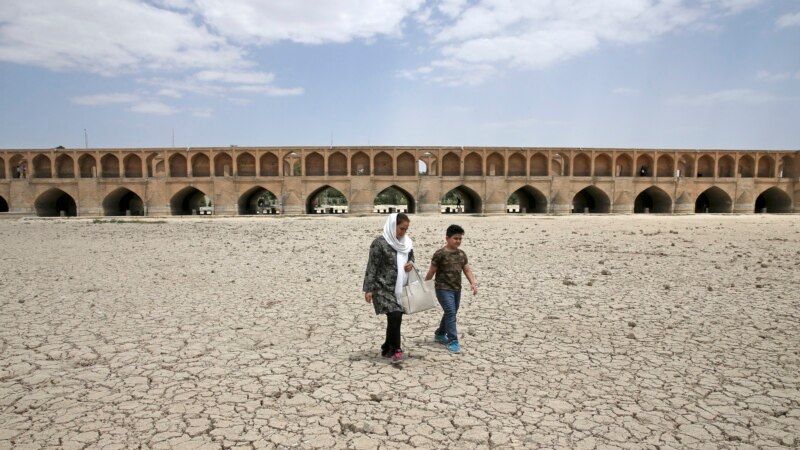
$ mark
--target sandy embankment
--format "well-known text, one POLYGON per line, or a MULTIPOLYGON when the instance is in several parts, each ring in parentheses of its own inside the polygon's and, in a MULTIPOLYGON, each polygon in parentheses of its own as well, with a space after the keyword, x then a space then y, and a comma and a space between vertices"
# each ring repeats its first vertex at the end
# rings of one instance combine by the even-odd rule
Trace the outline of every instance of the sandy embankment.
POLYGON ((682 448, 793 448, 800 444, 800 221, 797 216, 595 217, 413 217, 411 231, 419 260, 426 261, 441 242, 445 225, 457 220, 468 230, 463 248, 469 254, 481 286, 478 298, 465 298, 459 321, 463 354, 451 355, 431 339, 438 316, 430 312, 406 318, 402 333, 410 358, 401 365, 388 365, 377 356, 384 323, 364 302, 360 290, 368 247, 383 225, 382 216, 231 219, 170 219, 163 223, 94 223, 90 220, 0 221, 0 356, 0 448, 147 446, 154 449, 206 446, 401 447, 682 448))

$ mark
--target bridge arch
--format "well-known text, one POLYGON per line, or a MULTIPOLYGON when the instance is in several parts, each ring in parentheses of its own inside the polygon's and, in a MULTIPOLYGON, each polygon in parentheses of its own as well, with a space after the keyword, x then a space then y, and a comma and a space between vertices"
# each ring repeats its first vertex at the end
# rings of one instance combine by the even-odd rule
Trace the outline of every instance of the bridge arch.
POLYGON ((735 165, 733 157, 729 155, 724 155, 719 158, 717 166, 718 170, 716 175, 721 178, 729 178, 735 176, 735 165))
POLYGON ((169 171, 169 177, 188 177, 187 161, 185 157, 181 154, 174 154, 168 159, 169 171))
POLYGON ((441 203, 443 212, 448 213, 454 213, 459 212, 473 214, 479 214, 483 212, 483 200, 477 192, 468 186, 462 184, 450 190, 442 196, 441 203))
POLYGON ((202 191, 192 186, 187 186, 174 194, 170 201, 171 213, 176 216, 183 215, 190 215, 198 213, 201 206, 205 206, 205 200, 206 194, 202 191))
POLYGON ((487 161, 488 176, 505 176, 505 166, 503 156, 497 152, 493 152, 488 156, 487 161))
MULTIPOLYGON (((23 167, 27 166, 27 161, 24 156, 19 154, 16 154, 10 158, 9 163, 12 178, 15 179, 23 177, 25 175, 22 173, 23 167)), ((28 170, 27 168, 24 170, 28 170)))
MULTIPOLYGON (((215 155, 214 160, 214 176, 219 177, 229 176, 232 175, 233 169, 233 160, 231 156, 226 152, 222 152, 215 155)), ((262 171, 263 174, 263 168, 262 171)))
POLYGON ((616 162, 616 176, 623 177, 632 177, 634 172, 633 167, 633 161, 632 157, 626 154, 622 154, 617 157, 616 162))
POLYGON ((697 177, 712 177, 712 178, 716 176, 715 166, 713 158, 709 155, 702 155, 697 161, 697 177))
POLYGON ((124 187, 120 187, 108 194, 105 198, 102 203, 105 216, 125 216, 129 210, 131 216, 144 216, 144 203, 141 197, 136 193, 129 189, 124 187))
POLYGON ((760 157, 758 163, 757 177, 762 178, 768 178, 776 176, 774 171, 775 165, 774 160, 770 155, 765 155, 760 157))
POLYGON ((657 161, 656 174, 657 177, 674 177, 674 160, 670 155, 664 154, 659 157, 657 161))
POLYGON ((415 158, 411 153, 407 152, 402 152, 397 158, 397 176, 413 176, 417 175, 418 165, 415 158))
POLYGON ((66 216, 77 216, 77 208, 75 200, 71 195, 60 189, 56 188, 51 188, 38 196, 34 203, 34 207, 36 211, 37 216, 42 217, 60 217, 62 210, 66 216))
POLYGON ((262 155, 259 162, 260 166, 260 176, 279 176, 279 162, 278 158, 275 154, 271 152, 267 152, 262 155))
POLYGON ((392 206, 397 205, 403 205, 403 201, 405 201, 407 212, 412 214, 416 212, 416 201, 411 193, 396 184, 394 184, 381 190, 376 196, 373 202, 375 206, 382 205, 388 205, 392 206))
POLYGON ((448 152, 442 159, 442 176, 460 176, 460 161, 459 156, 452 152, 448 152))
POLYGON ((610 213, 610 200, 608 195, 601 189, 595 186, 590 185, 576 193, 572 200, 573 210, 574 212, 579 213, 587 212, 592 214, 599 213, 610 213))
POLYGON ((197 153, 191 157, 192 177, 209 177, 211 174, 211 166, 209 157, 203 153, 197 153))
POLYGON ((305 176, 324 176, 324 159, 322 155, 317 152, 312 152, 306 156, 305 161, 305 176))
POLYGON ((128 178, 143 178, 142 162, 141 158, 137 155, 133 154, 128 154, 123 160, 124 176, 128 178))
POLYGON ((520 152, 515 152, 510 155, 508 162, 508 176, 526 176, 526 160, 524 155, 520 152))
POLYGON ((655 186, 650 186, 639 193, 635 199, 634 204, 634 213, 644 213, 646 209, 651 213, 667 214, 672 212, 673 204, 672 200, 669 194, 668 194, 660 188, 655 186))
POLYGON ((393 175, 393 161, 391 156, 386 152, 382 151, 375 155, 374 160, 374 175, 385 176, 389 176, 393 175))
POLYGON ((547 158, 543 153, 538 152, 532 156, 529 164, 530 176, 548 176, 548 162, 547 158))
POLYGON ((547 197, 539 190, 529 185, 525 185, 513 192, 512 195, 517 197, 519 206, 519 212, 543 214, 547 213, 548 207, 547 197))
POLYGON ((275 214, 278 212, 278 197, 271 191, 261 186, 254 186, 241 195, 238 200, 238 215, 275 214))
POLYGON ((82 154, 78 159, 78 163, 80 174, 80 178, 93 178, 97 172, 96 168, 97 166, 95 157, 89 154, 82 154))
POLYGON ((716 186, 712 186, 701 193, 697 198, 695 202, 695 213, 730 213, 732 210, 732 202, 731 197, 728 193, 716 186))
POLYGON ((558 152, 553 155, 551 159, 552 174, 556 176, 570 176, 570 159, 567 154, 562 152, 558 152))
POLYGON ((45 155, 40 154, 33 158, 34 178, 52 178, 51 159, 45 155))
POLYGON ((120 175, 119 160, 115 155, 111 154, 105 154, 101 159, 101 176, 104 178, 119 178, 120 175))
POLYGON ((238 155, 236 160, 237 164, 237 176, 256 176, 256 165, 255 158, 250 152, 245 152, 238 155))
POLYGON ((74 167, 74 161, 72 157, 66 154, 62 154, 57 157, 55 161, 56 175, 57 178, 75 178, 74 167))
POLYGON ((784 178, 793 178, 799 175, 795 174, 794 161, 794 157, 786 155, 782 157, 780 161, 779 172, 779 177, 784 178))
POLYGON ((683 154, 679 157, 678 162, 678 176, 683 177, 694 177, 694 158, 690 155, 683 154))
POLYGON ((595 156, 594 167, 594 176, 603 176, 607 177, 612 176, 612 160, 610 156, 606 153, 602 153, 595 156))
POLYGON ((776 187, 771 187, 762 192, 756 199, 755 204, 755 212, 758 213, 764 212, 769 213, 792 213, 792 200, 789 194, 776 187))
POLYGON ((465 157, 464 162, 464 176, 483 176, 483 160, 479 153, 475 152, 471 152, 465 157))
POLYGON ((6 177, 6 167, 4 158, 0 157, 0 179, 5 179, 6 177))
POLYGON ((637 159, 636 166, 636 172, 637 176, 649 177, 653 175, 654 171, 653 159, 650 155, 646 154, 641 154, 637 159))
POLYGON ((745 156, 740 157, 738 163, 738 173, 740 177, 747 178, 751 178, 755 177, 756 167, 754 158, 748 155, 743 155, 745 156))
POLYGON ((578 153, 573 159, 573 176, 591 176, 591 160, 587 154, 583 153, 578 153))
POLYGON ((318 213, 327 214, 343 211, 341 207, 349 206, 349 202, 346 196, 338 189, 330 185, 326 184, 313 191, 306 199, 306 214, 314 214, 318 213))
POLYGON ((370 159, 368 155, 362 151, 357 151, 351 158, 351 175, 356 176, 362 175, 363 176, 369 176, 371 172, 370 171, 370 159))
POLYGON ((8 203, 4 197, 2 196, 0 196, 0 213, 9 212, 9 207, 8 203))
POLYGON ((347 158, 341 151, 337 151, 329 156, 328 161, 328 171, 329 175, 334 176, 347 176, 347 158))

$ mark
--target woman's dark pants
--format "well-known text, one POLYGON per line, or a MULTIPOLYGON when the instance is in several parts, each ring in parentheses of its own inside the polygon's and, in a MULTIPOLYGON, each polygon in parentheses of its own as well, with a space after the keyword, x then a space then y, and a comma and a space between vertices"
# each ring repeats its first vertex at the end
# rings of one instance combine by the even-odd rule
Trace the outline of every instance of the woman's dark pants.
POLYGON ((393 355, 396 351, 401 349, 401 328, 403 312, 391 312, 386 314, 387 316, 387 320, 386 339, 384 343, 381 347, 383 355, 393 355))

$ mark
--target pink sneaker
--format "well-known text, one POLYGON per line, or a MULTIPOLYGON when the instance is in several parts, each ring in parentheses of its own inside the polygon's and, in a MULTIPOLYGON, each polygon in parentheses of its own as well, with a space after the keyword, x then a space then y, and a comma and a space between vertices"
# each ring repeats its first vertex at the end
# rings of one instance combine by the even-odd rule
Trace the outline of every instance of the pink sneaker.
POLYGON ((403 351, 403 350, 398 349, 395 353, 393 357, 393 361, 401 361, 405 359, 405 355, 403 351))

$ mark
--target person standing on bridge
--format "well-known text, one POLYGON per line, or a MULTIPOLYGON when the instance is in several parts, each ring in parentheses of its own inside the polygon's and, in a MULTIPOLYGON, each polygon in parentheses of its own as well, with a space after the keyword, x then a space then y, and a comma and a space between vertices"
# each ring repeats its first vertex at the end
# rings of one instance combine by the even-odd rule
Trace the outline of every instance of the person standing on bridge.
POLYGON ((403 360, 405 355, 401 347, 401 327, 404 310, 399 301, 403 286, 407 284, 408 278, 407 272, 412 271, 414 258, 413 249, 413 242, 407 234, 410 223, 409 217, 402 213, 394 213, 389 215, 385 224, 382 235, 374 239, 370 247, 369 256, 363 284, 364 297, 366 302, 372 304, 376 314, 386 314, 387 318, 386 338, 381 348, 381 355, 385 358, 391 358, 396 361, 403 360))

